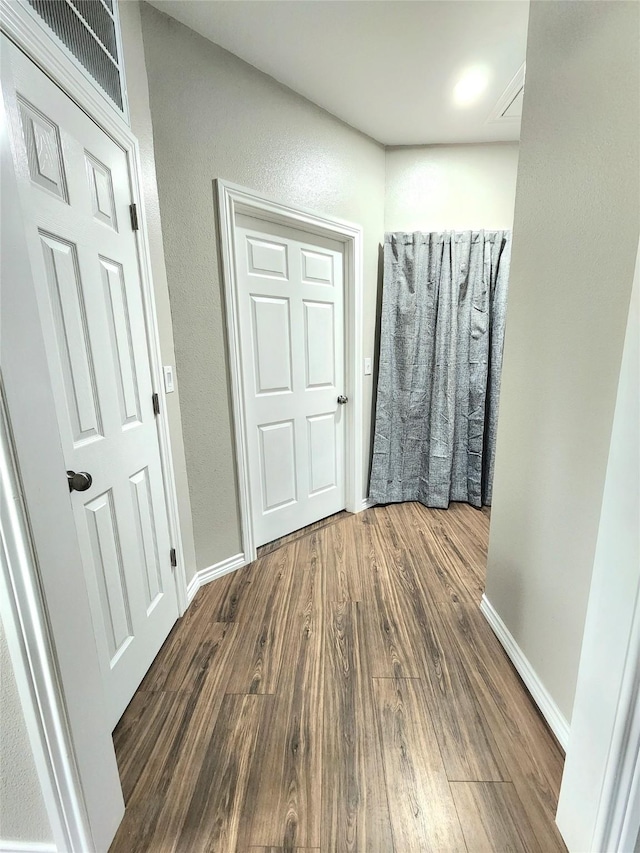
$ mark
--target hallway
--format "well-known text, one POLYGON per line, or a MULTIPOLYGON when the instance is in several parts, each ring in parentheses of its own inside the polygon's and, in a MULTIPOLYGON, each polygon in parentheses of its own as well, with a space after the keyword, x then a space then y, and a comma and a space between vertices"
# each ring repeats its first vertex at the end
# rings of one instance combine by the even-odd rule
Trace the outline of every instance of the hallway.
POLYGON ((252 564, 201 589, 183 618, 177 623, 113 734, 127 809, 110 853, 178 853, 305 850, 334 851, 539 851, 543 853, 566 850, 553 823, 564 757, 478 608, 483 588, 489 516, 466 505, 454 503, 448 511, 430 510, 416 503, 375 507, 355 516, 345 515, 267 553, 252 564))

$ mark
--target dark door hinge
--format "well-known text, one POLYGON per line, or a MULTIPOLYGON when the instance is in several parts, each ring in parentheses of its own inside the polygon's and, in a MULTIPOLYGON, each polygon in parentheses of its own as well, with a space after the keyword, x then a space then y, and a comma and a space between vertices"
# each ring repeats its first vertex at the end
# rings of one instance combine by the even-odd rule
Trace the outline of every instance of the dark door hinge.
POLYGON ((177 556, 176 549, 171 547, 170 552, 170 564, 172 568, 176 568, 177 566, 177 556))
POLYGON ((138 220, 137 207, 135 203, 131 203, 129 207, 131 224, 132 230, 135 231, 139 230, 139 224, 138 220))
POLYGON ((158 394, 154 392, 152 395, 152 399, 153 411, 156 416, 160 414, 160 405, 159 398, 158 394))

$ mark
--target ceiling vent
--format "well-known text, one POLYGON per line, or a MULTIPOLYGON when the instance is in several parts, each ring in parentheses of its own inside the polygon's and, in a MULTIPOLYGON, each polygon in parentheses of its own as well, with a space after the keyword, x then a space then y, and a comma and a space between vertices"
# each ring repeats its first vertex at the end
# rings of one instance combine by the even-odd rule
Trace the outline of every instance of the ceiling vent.
POLYGON ((525 64, 523 64, 504 91, 495 106, 486 122, 488 124, 512 124, 519 123, 521 119, 525 78, 525 64))

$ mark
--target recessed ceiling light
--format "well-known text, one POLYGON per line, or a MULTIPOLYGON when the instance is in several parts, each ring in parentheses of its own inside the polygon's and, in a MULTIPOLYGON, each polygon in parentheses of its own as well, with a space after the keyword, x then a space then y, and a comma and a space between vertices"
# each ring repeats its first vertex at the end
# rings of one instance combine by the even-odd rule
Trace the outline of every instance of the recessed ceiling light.
POLYGON ((453 93, 454 102, 460 106, 466 106, 476 101, 485 90, 489 80, 489 75, 487 69, 483 67, 477 66, 466 70, 461 76, 454 88, 453 93))

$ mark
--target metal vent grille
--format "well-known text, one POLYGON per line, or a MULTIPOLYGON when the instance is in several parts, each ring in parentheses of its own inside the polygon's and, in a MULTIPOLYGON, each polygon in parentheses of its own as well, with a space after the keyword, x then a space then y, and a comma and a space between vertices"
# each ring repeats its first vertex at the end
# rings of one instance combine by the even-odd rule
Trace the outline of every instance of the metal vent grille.
POLYGON ((123 110, 122 85, 114 13, 112 0, 27 0, 79 62, 119 108, 123 110))

